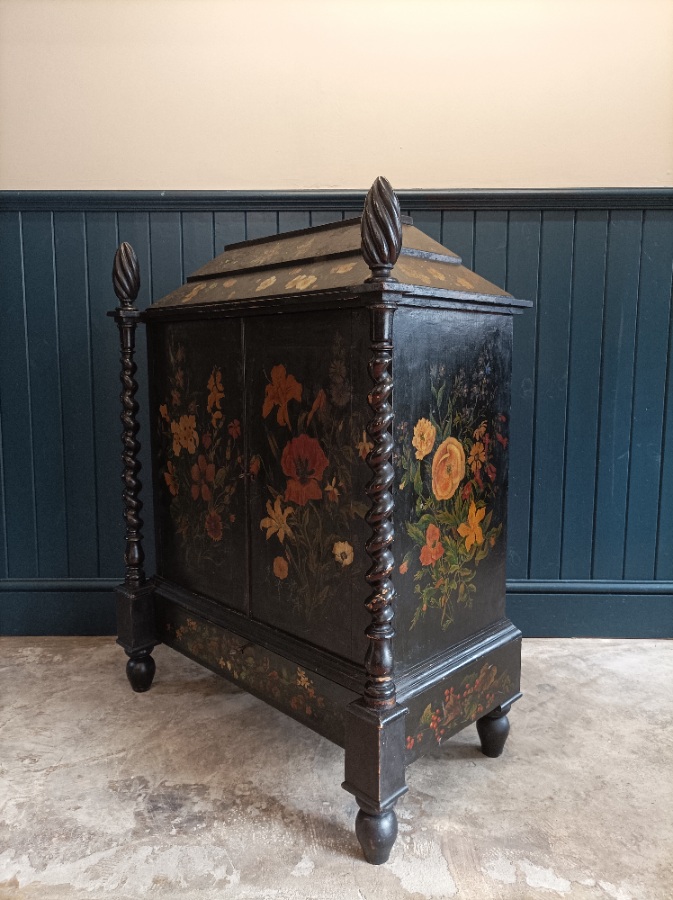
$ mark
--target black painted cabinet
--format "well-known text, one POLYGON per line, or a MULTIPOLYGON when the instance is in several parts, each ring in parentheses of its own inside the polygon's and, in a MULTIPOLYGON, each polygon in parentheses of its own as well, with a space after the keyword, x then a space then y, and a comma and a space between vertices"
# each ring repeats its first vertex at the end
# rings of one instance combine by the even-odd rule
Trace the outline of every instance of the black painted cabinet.
POLYGON ((121 331, 127 548, 125 581, 118 591, 119 641, 129 655, 128 672, 134 690, 147 690, 154 674, 151 647, 163 641, 346 748, 346 787, 361 806, 355 830, 369 862, 384 863, 396 836, 395 800, 405 791, 405 765, 474 721, 485 753, 499 756, 507 736, 509 705, 519 696, 520 636, 505 614, 506 515, 512 314, 527 306, 463 267, 458 257, 414 228, 385 179, 376 179, 360 218, 232 246, 140 316, 133 307, 139 276, 132 248, 122 244, 115 260, 116 319, 121 331), (145 322, 149 350, 152 483, 156 521, 157 574, 147 581, 143 568, 137 456, 134 341, 137 320, 145 322))

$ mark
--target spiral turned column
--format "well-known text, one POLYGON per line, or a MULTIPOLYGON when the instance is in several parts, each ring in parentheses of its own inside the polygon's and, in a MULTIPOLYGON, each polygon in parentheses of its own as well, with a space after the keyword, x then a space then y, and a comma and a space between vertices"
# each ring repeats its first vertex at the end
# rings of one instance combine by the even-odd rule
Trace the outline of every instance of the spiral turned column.
POLYGON ((123 427, 122 435, 123 451, 122 455, 123 467, 122 479, 124 487, 123 493, 124 515, 126 530, 125 569, 125 584, 130 588, 141 587, 145 582, 141 510, 143 505, 140 496, 142 484, 138 476, 141 469, 139 458, 140 444, 137 438, 139 427, 137 417, 139 406, 136 400, 138 385, 136 378, 137 368, 134 357, 135 351, 135 336, 138 312, 133 306, 140 287, 139 266, 135 252, 129 243, 123 241, 115 254, 112 277, 115 293, 120 303, 116 318, 120 333, 122 390, 120 397, 122 405, 121 419, 123 427))
POLYGON ((112 313, 119 329, 121 358, 121 402, 123 482, 123 500, 125 528, 125 583, 117 590, 117 602, 119 642, 128 654, 127 674, 132 687, 137 692, 148 691, 155 673, 155 664, 150 654, 154 645, 153 630, 152 589, 147 585, 143 567, 144 559, 140 494, 142 486, 139 476, 141 465, 139 458, 140 444, 137 437, 139 429, 138 412, 135 352, 135 334, 140 314, 134 304, 141 284, 137 257, 130 243, 124 242, 116 250, 112 274, 113 288, 120 304, 112 313))
MULTIPOLYGON (((393 446, 391 431, 393 416, 391 397, 393 382, 390 370, 393 348, 392 339, 394 304, 383 302, 371 306, 371 356, 368 367, 374 385, 368 396, 368 402, 373 414, 367 429, 374 446, 366 460, 374 475, 366 488, 372 506, 365 517, 373 532, 365 546, 372 563, 365 577, 373 591, 365 603, 373 619, 365 632, 369 641, 365 662, 367 677, 363 698, 365 704, 374 709, 391 709, 396 704, 392 648, 395 589, 391 577, 394 565, 392 546, 394 535, 392 486, 395 473, 391 461, 393 446)), ((402 248, 402 224, 398 200, 388 180, 379 175, 367 194, 361 221, 362 254, 372 273, 369 282, 395 281, 391 274, 402 248)))
POLYGON ((395 589, 391 577, 394 566, 392 547, 394 535, 393 516, 394 503, 391 488, 394 478, 394 471, 391 461, 394 442, 390 431, 393 420, 393 410, 390 401, 393 385, 390 367, 392 360, 392 329, 393 309, 384 305, 372 308, 372 354, 368 367, 374 385, 367 398, 373 415, 366 428, 374 446, 367 457, 367 462, 374 475, 365 488, 372 505, 364 517, 373 531, 365 546, 372 563, 365 576, 372 591, 365 603, 372 619, 365 632, 369 642, 365 658, 366 679, 363 697, 365 704, 373 709, 390 709, 396 704, 392 648, 395 589))
POLYGON ((373 446, 366 460, 373 474, 365 489, 372 504, 365 516, 372 533, 365 545, 371 564, 365 576, 371 591, 365 603, 372 620, 365 630, 368 643, 365 659, 365 680, 362 697, 350 706, 346 729, 346 780, 343 786, 354 794, 360 808, 356 820, 356 833, 367 861, 376 865, 386 863, 397 835, 396 801, 406 790, 404 767, 405 709, 397 705, 392 648, 395 588, 391 577, 394 565, 392 546, 394 537, 392 484, 394 480, 392 424, 393 420, 391 367, 393 356, 392 328, 395 305, 393 297, 385 292, 384 282, 396 281, 391 274, 402 246, 402 228, 398 200, 385 178, 378 178, 367 195, 362 218, 362 255, 373 273, 367 282, 382 286, 370 307, 371 353, 368 368, 373 385, 367 397, 372 414, 367 430, 373 446))

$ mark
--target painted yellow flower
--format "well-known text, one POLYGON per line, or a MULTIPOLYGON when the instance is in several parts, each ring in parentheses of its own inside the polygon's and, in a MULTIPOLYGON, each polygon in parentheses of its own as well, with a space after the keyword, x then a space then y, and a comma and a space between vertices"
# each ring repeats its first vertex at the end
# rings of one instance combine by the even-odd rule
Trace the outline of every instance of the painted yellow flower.
POLYGON ((336 541, 333 546, 333 554, 336 562, 343 567, 346 567, 352 564, 354 557, 354 551, 352 545, 346 541, 336 541))
POLYGON ((337 482, 337 478, 338 477, 334 476, 331 482, 327 484, 324 489, 324 493, 328 500, 337 503, 340 495, 339 487, 342 486, 337 482))
POLYGON ((487 430, 487 423, 484 419, 480 424, 477 429, 474 430, 473 434, 474 440, 481 440, 486 432, 487 430))
POLYGON ((412 440, 412 444, 416 449, 416 459, 421 460, 425 458, 433 449, 436 438, 436 428, 428 419, 420 418, 414 427, 414 432, 412 440))
POLYGON ((476 441, 473 445, 472 449, 468 458, 468 462, 474 474, 486 463, 486 453, 484 444, 480 441, 476 441))
POLYGON ((299 687, 303 688, 307 688, 311 687, 311 682, 308 678, 305 671, 301 668, 297 668, 297 678, 296 682, 299 687))
POLYGON ((276 276, 270 276, 259 283, 256 289, 256 292, 267 289, 267 288, 272 286, 276 281, 276 276))
POLYGON ((482 529, 480 524, 487 510, 483 507, 477 510, 474 501, 472 501, 469 508, 467 521, 458 526, 458 533, 465 538, 465 546, 468 552, 475 543, 481 545, 484 540, 482 529))
POLYGON ((373 443, 369 441, 365 430, 363 430, 362 435, 362 439, 358 442, 357 447, 361 459, 365 460, 373 448, 373 443))
POLYGON ((295 289, 301 291, 305 290, 312 286, 317 281, 317 277, 314 275, 299 275, 289 281, 285 286, 286 290, 291 290, 295 289))
POLYGON ((465 454, 461 443, 453 437, 449 437, 438 447, 432 462, 432 490, 437 500, 449 500, 456 491, 465 474, 465 454))
POLYGON ((170 418, 168 412, 167 404, 162 404, 159 408, 160 415, 165 421, 169 422, 170 418))
POLYGON ((293 533, 287 522, 288 516, 294 512, 294 507, 288 506, 283 510, 281 503, 281 495, 277 495, 273 507, 271 501, 267 501, 266 506, 268 516, 260 521, 260 528, 268 530, 266 535, 267 541, 273 534, 277 534, 280 542, 283 543, 286 536, 293 538, 293 533))
POLYGON ((180 454, 182 448, 186 449, 190 454, 194 454, 199 441, 199 437, 196 431, 196 421, 194 415, 185 415, 180 417, 179 422, 171 421, 171 430, 173 438, 173 452, 176 456, 180 454))

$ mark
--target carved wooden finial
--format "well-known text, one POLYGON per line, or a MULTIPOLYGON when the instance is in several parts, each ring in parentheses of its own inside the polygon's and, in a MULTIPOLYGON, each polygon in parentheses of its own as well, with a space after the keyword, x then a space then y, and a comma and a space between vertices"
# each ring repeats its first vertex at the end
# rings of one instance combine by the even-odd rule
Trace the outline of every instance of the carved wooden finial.
POLYGON ((389 275, 398 258, 402 247, 402 225, 400 208, 398 199, 387 179, 379 175, 366 196, 361 222, 362 250, 363 257, 373 274, 367 281, 397 280, 389 275))
POLYGON ((130 308, 138 295, 140 284, 140 276, 138 259, 132 245, 127 242, 122 242, 115 253, 112 276, 114 291, 123 308, 130 308))

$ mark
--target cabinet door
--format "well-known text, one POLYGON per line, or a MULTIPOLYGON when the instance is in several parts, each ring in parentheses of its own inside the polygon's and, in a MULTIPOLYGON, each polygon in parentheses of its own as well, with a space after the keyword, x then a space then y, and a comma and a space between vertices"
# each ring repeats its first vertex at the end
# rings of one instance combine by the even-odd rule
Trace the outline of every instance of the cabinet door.
POLYGON ((241 320, 227 319, 219 321, 152 323, 148 328, 150 359, 150 409, 152 433, 155 516, 158 573, 177 584, 222 602, 226 606, 243 611, 247 609, 247 553, 243 426, 244 401, 241 320))
POLYGON ((368 592, 364 576, 369 561, 363 545, 369 531, 362 517, 369 507, 364 487, 371 473, 364 460, 369 446, 364 430, 368 415, 367 318, 361 311, 337 311, 252 317, 246 320, 246 378, 248 385, 248 419, 251 465, 257 476, 250 489, 251 568, 251 615, 257 619, 360 663, 364 657, 364 628, 369 619, 363 604, 368 592))

